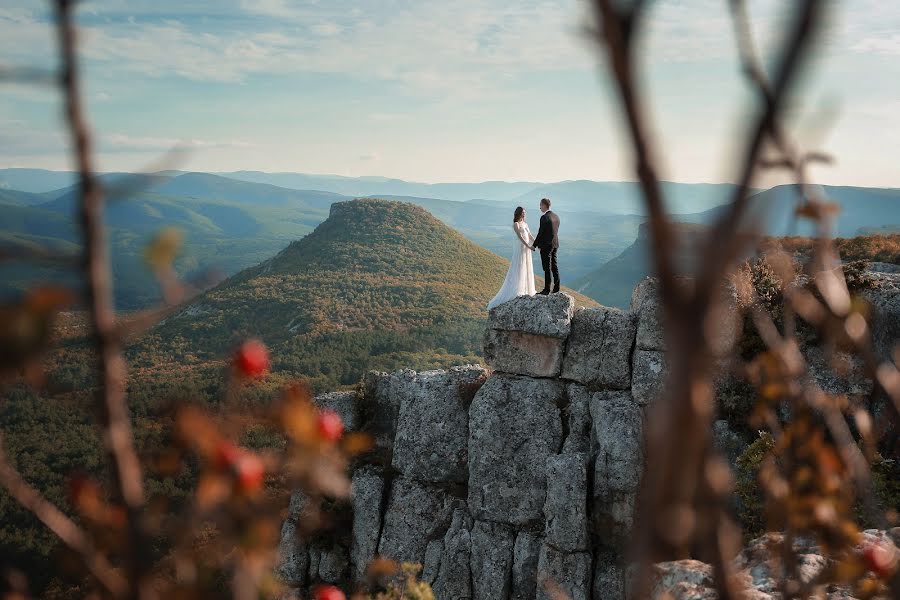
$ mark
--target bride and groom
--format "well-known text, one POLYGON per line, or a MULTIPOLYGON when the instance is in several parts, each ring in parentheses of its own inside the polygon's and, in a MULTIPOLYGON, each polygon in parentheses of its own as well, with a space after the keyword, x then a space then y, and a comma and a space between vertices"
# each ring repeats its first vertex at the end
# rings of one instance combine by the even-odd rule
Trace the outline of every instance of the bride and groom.
POLYGON ((487 304, 489 309, 521 295, 535 295, 534 273, 532 263, 532 252, 539 249, 544 273, 544 289, 537 294, 544 295, 550 294, 552 285, 552 293, 560 292, 560 284, 557 260, 559 217, 550 210, 551 201, 544 197, 540 202, 541 217, 538 235, 533 238, 525 220, 525 210, 521 207, 517 207, 514 213, 513 230, 517 239, 514 246, 510 266, 503 284, 497 295, 487 304))

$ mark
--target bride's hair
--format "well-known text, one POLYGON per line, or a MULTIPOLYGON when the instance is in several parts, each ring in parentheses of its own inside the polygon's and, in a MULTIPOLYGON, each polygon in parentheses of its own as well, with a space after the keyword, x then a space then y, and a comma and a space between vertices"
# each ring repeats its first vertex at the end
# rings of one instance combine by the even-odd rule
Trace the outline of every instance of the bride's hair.
POLYGON ((522 220, 523 218, 524 213, 524 209, 520 206, 515 209, 514 214, 514 221, 512 222, 516 223, 522 220))

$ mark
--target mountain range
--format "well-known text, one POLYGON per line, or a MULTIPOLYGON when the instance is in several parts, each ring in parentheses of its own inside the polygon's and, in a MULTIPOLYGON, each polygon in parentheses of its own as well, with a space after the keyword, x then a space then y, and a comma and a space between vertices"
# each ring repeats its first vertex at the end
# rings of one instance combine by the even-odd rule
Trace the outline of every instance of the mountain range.
MULTIPOLYGON (((222 174, 169 171, 138 176, 112 172, 101 176, 114 195, 107 210, 119 307, 130 309, 146 306, 159 298, 157 286, 143 259, 143 248, 162 227, 175 226, 184 233, 184 246, 175 266, 181 276, 194 277, 213 268, 227 276, 260 262, 307 234, 327 217, 330 204, 363 195, 416 203, 476 243, 503 257, 511 250, 511 218, 515 205, 525 206, 532 229, 537 231, 537 201, 549 196, 562 221, 560 259, 563 280, 585 290, 607 288, 602 276, 593 283, 586 281, 637 239, 639 226, 644 222, 637 184, 625 182, 566 181, 553 183, 505 182, 427 184, 377 177, 349 177, 244 171, 222 174)), ((4 215, 0 228, 0 242, 40 244, 62 252, 78 251, 77 229, 72 220, 76 196, 73 173, 25 169, 0 169, 0 208, 4 215)), ((834 233, 846 237, 862 232, 889 233, 900 229, 900 191, 852 187, 824 187, 824 192, 841 207, 834 233)), ((712 222, 735 187, 728 184, 694 184, 664 183, 664 191, 676 221, 703 224, 712 222)), ((755 194, 751 202, 752 214, 764 214, 765 232, 771 235, 810 234, 809 225, 792 219, 796 195, 793 186, 781 186, 755 194)), ((50 278, 74 285, 73 277, 41 267, 0 264, 0 297, 19 293, 37 280, 50 278)), ((594 292, 601 301, 608 302, 609 294, 594 292)))

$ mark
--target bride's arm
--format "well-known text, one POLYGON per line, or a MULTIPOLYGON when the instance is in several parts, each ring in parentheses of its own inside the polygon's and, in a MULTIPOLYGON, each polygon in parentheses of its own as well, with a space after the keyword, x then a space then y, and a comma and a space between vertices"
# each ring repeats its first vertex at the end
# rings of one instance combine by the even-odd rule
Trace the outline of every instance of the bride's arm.
POLYGON ((519 238, 523 245, 530 249, 531 247, 528 242, 522 235, 522 234, 520 230, 515 223, 514 225, 513 223, 513 228, 518 238, 519 238))

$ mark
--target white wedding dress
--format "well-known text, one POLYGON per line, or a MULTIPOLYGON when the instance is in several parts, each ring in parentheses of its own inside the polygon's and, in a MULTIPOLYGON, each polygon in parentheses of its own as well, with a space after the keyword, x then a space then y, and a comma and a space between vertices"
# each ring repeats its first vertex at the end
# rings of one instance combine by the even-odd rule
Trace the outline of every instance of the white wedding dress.
POLYGON ((527 223, 523 222, 513 223, 514 246, 511 259, 511 263, 502 286, 496 295, 488 304, 488 310, 498 305, 521 295, 536 295, 532 258, 532 250, 524 245, 519 238, 519 235, 529 243, 531 242, 531 235, 527 223))

